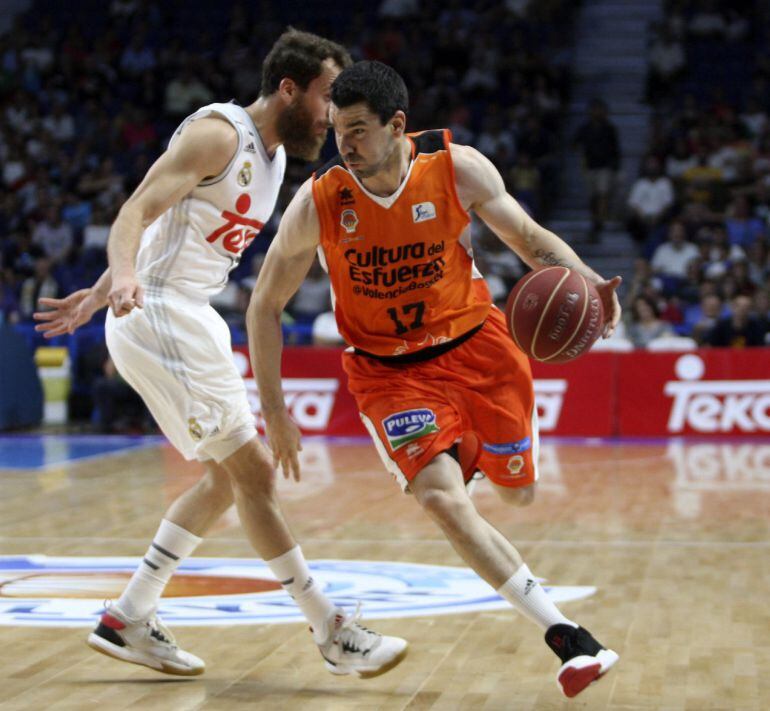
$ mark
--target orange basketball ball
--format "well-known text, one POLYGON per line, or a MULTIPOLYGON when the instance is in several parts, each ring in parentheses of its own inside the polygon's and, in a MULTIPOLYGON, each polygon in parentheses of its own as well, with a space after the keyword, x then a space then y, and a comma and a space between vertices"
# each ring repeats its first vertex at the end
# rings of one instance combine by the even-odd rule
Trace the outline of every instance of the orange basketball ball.
POLYGON ((604 321, 603 305, 595 287, 576 271, 563 267, 554 266, 534 271, 524 276, 511 291, 506 306, 506 316, 509 330, 516 344, 531 358, 548 363, 563 363, 574 359, 588 351, 601 334, 604 321))

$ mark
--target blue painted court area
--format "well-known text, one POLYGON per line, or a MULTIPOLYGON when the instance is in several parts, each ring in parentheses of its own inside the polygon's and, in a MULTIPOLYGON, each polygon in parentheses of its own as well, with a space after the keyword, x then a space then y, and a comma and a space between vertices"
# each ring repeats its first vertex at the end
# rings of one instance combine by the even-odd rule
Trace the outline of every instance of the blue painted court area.
POLYGON ((42 469, 74 461, 114 454, 159 445, 166 441, 163 437, 157 436, 85 435, 0 435, 0 468, 27 469, 42 469))

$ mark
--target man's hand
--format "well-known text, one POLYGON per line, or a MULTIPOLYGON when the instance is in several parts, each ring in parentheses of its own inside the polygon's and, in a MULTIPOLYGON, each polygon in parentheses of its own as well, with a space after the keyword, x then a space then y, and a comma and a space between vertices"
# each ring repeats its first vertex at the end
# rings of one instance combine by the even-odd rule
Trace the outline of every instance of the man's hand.
POLYGON ((300 480, 300 471, 298 457, 298 452, 302 451, 300 430, 290 417, 285 409, 269 417, 265 416, 266 432, 273 455, 273 463, 276 468, 280 464, 285 478, 290 478, 290 472, 296 482, 300 480))
POLYGON ((134 275, 130 277, 115 277, 112 281, 112 286, 108 296, 108 302, 115 316, 119 317, 127 315, 136 307, 143 308, 144 292, 134 275))
POLYGON ((594 285, 602 301, 605 319, 603 334, 603 338, 609 338, 614 331, 621 317, 621 309, 616 290, 622 282, 622 277, 616 276, 610 280, 606 280, 595 283, 594 285))
POLYGON ((39 307, 45 307, 50 310, 33 313, 33 318, 40 322, 35 327, 35 331, 43 333, 44 338, 48 339, 65 334, 72 334, 76 329, 90 321, 94 313, 100 309, 104 304, 99 302, 92 289, 88 288, 77 291, 62 299, 49 298, 43 297, 39 299, 39 307))

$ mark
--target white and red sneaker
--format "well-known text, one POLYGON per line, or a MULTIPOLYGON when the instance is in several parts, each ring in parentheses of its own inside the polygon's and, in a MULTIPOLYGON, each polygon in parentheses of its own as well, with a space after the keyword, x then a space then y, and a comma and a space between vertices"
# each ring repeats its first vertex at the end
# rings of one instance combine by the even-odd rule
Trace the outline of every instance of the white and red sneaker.
POLYGON ((359 623, 360 615, 360 603, 354 615, 347 615, 342 608, 336 608, 327 620, 325 636, 313 634, 328 670, 335 675, 355 675, 361 678, 368 678, 380 675, 394 668, 407 656, 408 642, 401 638, 382 635, 364 627, 359 623), (323 641, 317 642, 320 637, 323 641))
POLYGON ((552 625, 546 632, 545 640, 548 645, 559 657, 563 663, 557 674, 557 682, 565 696, 572 698, 603 676, 619 659, 618 653, 605 648, 596 641, 585 628, 562 624, 552 625))
POLYGON ((167 674, 182 676, 193 676, 202 674, 205 670, 205 663, 194 655, 178 648, 172 634, 162 623, 155 613, 141 620, 131 620, 114 606, 110 606, 102 615, 99 623, 87 639, 87 644, 98 652, 122 661, 142 665, 167 674))

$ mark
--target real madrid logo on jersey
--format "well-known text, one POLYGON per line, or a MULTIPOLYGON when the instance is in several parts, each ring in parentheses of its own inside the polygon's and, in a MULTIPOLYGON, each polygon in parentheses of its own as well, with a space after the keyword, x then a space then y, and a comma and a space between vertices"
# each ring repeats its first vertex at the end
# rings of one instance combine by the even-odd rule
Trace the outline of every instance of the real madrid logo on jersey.
POLYGON ((248 161, 244 163, 244 164, 238 174, 237 179, 238 184, 242 187, 246 187, 251 181, 252 177, 252 164, 248 161))

